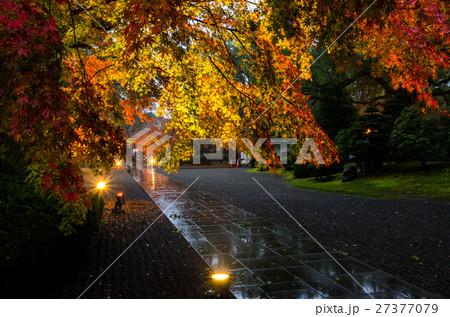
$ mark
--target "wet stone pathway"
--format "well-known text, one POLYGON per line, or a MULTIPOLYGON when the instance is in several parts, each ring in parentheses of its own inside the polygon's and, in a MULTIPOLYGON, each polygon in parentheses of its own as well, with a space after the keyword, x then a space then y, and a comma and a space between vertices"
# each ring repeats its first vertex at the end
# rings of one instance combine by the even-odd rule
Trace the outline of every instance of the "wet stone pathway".
POLYGON ((375 298, 435 298, 432 294, 343 254, 335 252, 330 254, 362 285, 364 289, 345 273, 339 265, 312 240, 305 239, 280 226, 209 195, 195 190, 191 188, 179 197, 187 187, 152 170, 133 176, 139 184, 173 223, 177 229, 210 267, 215 272, 225 272, 231 275, 231 291, 236 298, 296 298, 300 299, 319 298, 370 298, 368 294, 375 298))

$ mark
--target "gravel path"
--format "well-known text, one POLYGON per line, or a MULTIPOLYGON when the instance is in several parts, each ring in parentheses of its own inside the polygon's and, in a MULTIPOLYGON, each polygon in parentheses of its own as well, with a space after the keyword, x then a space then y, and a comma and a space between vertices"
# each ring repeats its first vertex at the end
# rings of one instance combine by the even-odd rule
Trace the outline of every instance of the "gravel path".
POLYGON ((450 297, 450 269, 448 263, 450 259, 449 229, 450 217, 450 203, 422 199, 388 200, 313 191, 290 187, 277 175, 246 173, 244 168, 195 168, 181 170, 168 176, 188 186, 195 178, 200 177, 192 187, 211 194, 227 202, 305 235, 294 221, 266 194, 252 178, 257 179, 292 215, 298 221, 320 242, 329 250, 342 251, 409 282, 443 297, 450 297))
MULTIPOLYGON (((211 272, 206 264, 176 229, 167 217, 162 216, 83 296, 81 298, 205 298, 205 293, 208 289, 208 278, 211 272)), ((113 181, 108 184, 109 191, 106 208, 114 208, 115 194, 122 190, 126 199, 126 213, 105 212, 101 229, 97 255, 90 262, 80 269, 78 274, 65 283, 64 289, 56 291, 53 297, 64 298, 77 298, 94 279, 102 273, 161 213, 159 209, 147 195, 124 169, 116 169, 112 171, 113 181)))

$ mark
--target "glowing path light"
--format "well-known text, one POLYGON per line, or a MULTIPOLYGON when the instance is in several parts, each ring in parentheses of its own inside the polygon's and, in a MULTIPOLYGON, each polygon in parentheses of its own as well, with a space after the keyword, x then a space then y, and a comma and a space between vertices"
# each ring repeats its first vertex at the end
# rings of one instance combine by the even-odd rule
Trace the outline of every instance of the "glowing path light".
POLYGON ((97 184, 97 189, 101 189, 99 190, 105 189, 106 185, 106 183, 102 181, 97 184))
POLYGON ((218 274, 213 274, 211 277, 210 283, 213 290, 216 296, 224 297, 228 294, 230 285, 230 277, 228 274, 222 273, 216 273, 218 274))

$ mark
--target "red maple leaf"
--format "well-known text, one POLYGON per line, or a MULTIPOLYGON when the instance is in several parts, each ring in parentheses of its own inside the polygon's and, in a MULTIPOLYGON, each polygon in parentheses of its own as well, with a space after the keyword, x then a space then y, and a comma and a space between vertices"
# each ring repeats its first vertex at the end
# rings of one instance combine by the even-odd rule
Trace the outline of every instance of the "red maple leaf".
POLYGON ((8 26, 10 29, 14 29, 16 30, 22 27, 22 25, 20 21, 18 20, 11 20, 8 22, 8 26))
POLYGON ((29 100, 27 95, 23 95, 17 99, 17 103, 19 103, 21 105, 26 104, 24 103, 29 103, 29 100))
POLYGON ((23 48, 19 48, 17 52, 19 56, 20 55, 24 55, 22 56, 27 57, 28 50, 23 48))

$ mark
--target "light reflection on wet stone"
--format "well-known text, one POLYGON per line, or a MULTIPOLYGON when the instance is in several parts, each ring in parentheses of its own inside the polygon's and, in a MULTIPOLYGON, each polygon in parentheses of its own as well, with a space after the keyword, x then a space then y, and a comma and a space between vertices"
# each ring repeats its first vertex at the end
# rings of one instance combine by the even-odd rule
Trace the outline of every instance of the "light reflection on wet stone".
POLYGON ((358 282, 357 283, 320 247, 313 241, 273 223, 202 192, 190 189, 180 196, 187 187, 154 171, 134 175, 135 179, 154 201, 165 213, 177 229, 210 267, 215 271, 228 272, 231 277, 231 291, 236 298, 284 298, 299 299, 322 298, 369 298, 368 293, 375 298, 436 298, 432 294, 372 267, 336 252, 331 253, 339 262, 358 282))
POLYGON ((258 286, 250 285, 252 286, 231 287, 230 289, 234 296, 238 299, 266 299, 270 297, 258 286))

